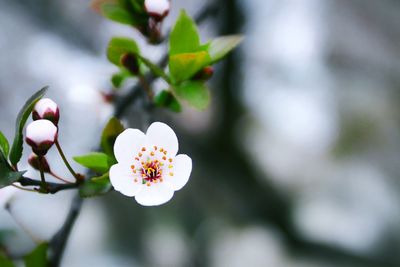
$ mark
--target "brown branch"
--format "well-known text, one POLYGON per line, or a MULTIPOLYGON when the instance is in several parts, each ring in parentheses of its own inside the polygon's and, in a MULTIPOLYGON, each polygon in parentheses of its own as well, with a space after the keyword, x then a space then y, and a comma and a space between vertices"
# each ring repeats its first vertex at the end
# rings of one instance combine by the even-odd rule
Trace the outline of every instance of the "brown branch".
MULTIPOLYGON (((50 182, 45 182, 44 184, 46 187, 47 192, 51 194, 54 194, 60 191, 74 189, 78 188, 79 185, 77 183, 65 184, 56 183, 50 182)), ((21 185, 26 186, 41 186, 42 184, 42 182, 40 181, 24 177, 23 177, 18 180, 18 181, 21 185)))

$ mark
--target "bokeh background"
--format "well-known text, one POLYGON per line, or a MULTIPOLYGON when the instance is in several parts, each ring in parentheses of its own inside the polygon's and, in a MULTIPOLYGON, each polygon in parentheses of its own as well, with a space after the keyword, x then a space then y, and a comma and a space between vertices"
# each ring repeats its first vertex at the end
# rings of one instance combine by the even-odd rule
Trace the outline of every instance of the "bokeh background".
MULTIPOLYGON (((230 267, 243 266, 306 267, 345 266, 400 266, 400 153, 400 94, 400 2, 396 0, 254 0, 196 1, 174 0, 172 10, 164 26, 167 31, 183 7, 193 16, 204 6, 211 3, 218 6, 218 12, 200 25, 203 42, 216 35, 242 33, 247 37, 239 49, 218 66, 211 82, 213 101, 209 110, 201 113, 186 108, 183 113, 155 112, 150 118, 167 122, 175 128, 180 139, 180 151, 193 157, 194 167, 190 182, 167 205, 151 208, 141 207, 132 199, 113 192, 105 197, 86 200, 67 247, 63 263, 64 267, 155 266, 165 267, 194 266, 230 267)), ((117 70, 106 60, 105 50, 110 37, 119 35, 135 37, 145 55, 157 61, 165 52, 166 46, 149 46, 135 30, 103 19, 89 8, 89 1, 73 0, 0 0, 0 129, 11 139, 17 112, 29 95, 45 85, 51 86, 48 95, 61 106, 60 141, 69 156, 82 154, 96 148, 102 128, 113 111, 113 107, 102 98, 100 92, 109 92, 112 88, 108 78, 117 70)), ((10 231, 7 240, 9 250, 16 255, 30 251, 35 246, 30 236, 37 240, 47 240, 59 229, 66 215, 74 193, 64 192, 53 196, 22 193, 16 195, 11 206, 15 220, 5 211, 0 211, 0 229, 10 231)), ((139 106, 133 105, 124 119, 128 127, 141 128, 148 117, 139 106)), ((53 150, 48 158, 58 174, 68 173, 53 150)), ((117 94, 124 95, 134 83, 133 79, 117 94)), ((38 174, 23 165, 33 179, 38 174)), ((166 85, 158 81, 155 88, 162 89, 166 85)))

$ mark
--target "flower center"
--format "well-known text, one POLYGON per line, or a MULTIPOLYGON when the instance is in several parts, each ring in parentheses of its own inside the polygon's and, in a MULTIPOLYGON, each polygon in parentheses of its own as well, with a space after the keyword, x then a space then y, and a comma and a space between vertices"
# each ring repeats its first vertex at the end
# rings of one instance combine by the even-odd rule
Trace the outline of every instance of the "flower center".
POLYGON ((134 175, 134 182, 136 183, 140 182, 149 186, 154 183, 162 182, 165 177, 170 177, 174 176, 173 167, 173 159, 168 157, 168 153, 165 149, 154 146, 150 148, 146 147, 142 147, 135 158, 136 163, 131 165, 131 168, 134 175), (166 174, 162 175, 164 171, 166 174))
POLYGON ((156 180, 162 179, 162 171, 160 167, 160 162, 157 160, 150 161, 150 160, 146 162, 142 162, 142 167, 141 171, 143 180, 147 182, 153 182, 156 180))

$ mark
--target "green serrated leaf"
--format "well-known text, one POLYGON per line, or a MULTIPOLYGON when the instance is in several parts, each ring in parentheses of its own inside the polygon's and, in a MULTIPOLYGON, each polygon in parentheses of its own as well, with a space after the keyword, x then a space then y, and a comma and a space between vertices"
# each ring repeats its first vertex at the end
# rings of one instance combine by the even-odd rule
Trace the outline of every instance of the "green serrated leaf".
POLYGON ((108 156, 107 154, 99 152, 93 152, 85 155, 72 157, 74 160, 81 165, 94 171, 99 173, 103 173, 108 172, 109 169, 113 163, 113 159, 108 156))
POLYGON ((22 156, 23 144, 23 134, 22 132, 26 122, 33 109, 36 102, 40 100, 44 95, 49 87, 46 86, 37 92, 29 98, 20 111, 17 118, 16 123, 15 135, 12 147, 10 153, 9 157, 12 164, 15 165, 18 163, 22 156))
POLYGON ((9 143, 7 139, 1 131, 0 132, 0 149, 4 156, 7 158, 9 153, 9 143))
POLYGON ((181 112, 182 109, 180 104, 172 93, 168 91, 164 90, 162 91, 154 97, 154 103, 159 107, 164 107, 168 108, 172 111, 177 112, 181 112))
POLYGON ((123 24, 132 25, 136 25, 137 22, 133 16, 125 9, 118 4, 116 3, 105 3, 101 5, 101 12, 103 16, 113 21, 123 24))
POLYGON ((171 56, 176 54, 187 53, 197 52, 200 45, 200 39, 197 27, 195 23, 192 18, 188 16, 185 10, 181 10, 180 15, 177 20, 172 30, 170 35, 169 46, 169 55, 171 56))
POLYGON ((108 122, 103 130, 101 138, 101 146, 104 152, 115 160, 114 155, 113 149, 115 141, 118 135, 123 132, 126 129, 118 119, 113 117, 108 122))
POLYGON ((170 57, 169 65, 169 69, 172 77, 175 83, 178 83, 189 79, 199 71, 203 68, 209 65, 211 61, 211 59, 208 53, 204 51, 200 51, 200 52, 180 54, 175 55, 170 57))
POLYGON ((211 42, 208 47, 208 51, 210 56, 212 60, 212 64, 220 60, 224 57, 231 51, 239 45, 243 40, 243 36, 239 35, 232 35, 230 36, 225 36, 217 38, 211 41, 211 42))
POLYGON ((92 197, 106 194, 107 193, 112 189, 112 186, 109 180, 109 174, 107 173, 99 177, 95 177, 85 181, 83 185, 80 187, 79 192, 81 197, 92 197))
POLYGON ((136 42, 133 40, 129 38, 121 37, 116 37, 112 38, 108 46, 107 51, 107 56, 110 62, 118 66, 121 66, 121 61, 120 63, 121 56, 127 53, 139 54, 139 48, 136 42))
POLYGON ((26 171, 20 172, 16 172, 12 170, 7 161, 7 160, 1 151, 0 152, 0 189, 4 187, 8 186, 17 181, 22 177, 25 172, 26 171))
POLYGON ((164 79, 166 82, 171 83, 170 79, 163 69, 162 69, 148 59, 138 54, 135 55, 140 59, 140 61, 150 69, 153 74, 164 79))
POLYGON ((191 106, 199 110, 203 110, 209 106, 210 100, 210 94, 208 89, 203 82, 197 81, 188 81, 183 83, 178 86, 174 87, 174 91, 178 98, 184 100, 191 106))
POLYGON ((11 260, 6 258, 5 256, 0 253, 0 266, 3 267, 15 267, 15 266, 11 260))
POLYGON ((49 247, 48 243, 42 243, 37 246, 33 251, 24 257, 25 267, 46 267, 48 266, 47 255, 48 247, 49 247))

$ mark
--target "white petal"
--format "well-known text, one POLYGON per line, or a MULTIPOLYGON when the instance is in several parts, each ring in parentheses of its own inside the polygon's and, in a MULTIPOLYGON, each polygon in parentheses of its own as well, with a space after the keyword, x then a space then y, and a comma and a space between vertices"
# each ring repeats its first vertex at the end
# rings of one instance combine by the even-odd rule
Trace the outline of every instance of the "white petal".
POLYGON ((179 190, 186 184, 189 179, 192 169, 192 161, 190 157, 184 154, 181 154, 176 156, 173 162, 173 176, 168 178, 168 180, 172 185, 175 191, 179 190))
POLYGON ((152 142, 152 144, 161 147, 159 148, 164 148, 168 152, 167 156, 169 157, 173 157, 177 154, 178 150, 178 141, 177 137, 175 133, 169 126, 164 123, 158 122, 153 122, 149 127, 146 134, 149 139, 149 142, 152 142))
POLYGON ((55 139, 57 134, 57 128, 51 121, 42 119, 41 120, 37 120, 30 123, 28 125, 26 129, 26 137, 28 138, 37 144, 39 144, 43 142, 48 141, 54 142, 55 139))
POLYGON ((136 201, 140 204, 144 206, 155 206, 163 204, 167 202, 173 197, 174 191, 170 184, 165 182, 160 183, 152 184, 151 183, 151 187, 146 185, 142 187, 144 188, 135 196, 136 201))
MULTIPOLYGON (((0 208, 2 208, 6 206, 6 204, 10 202, 10 201, 18 191, 18 189, 12 186, 7 186, 5 187, 0 189, 0 208)), ((21 184, 17 183, 15 184, 19 185, 21 184)))
POLYGON ((52 100, 48 98, 43 98, 36 103, 34 109, 38 114, 41 117, 43 117, 46 111, 50 110, 54 113, 56 113, 58 107, 56 103, 52 100))
POLYGON ((116 158, 119 163, 125 163, 130 164, 133 162, 136 155, 142 146, 145 146, 147 142, 147 138, 144 133, 137 129, 127 129, 119 135, 116 140, 114 146, 114 153, 116 158))
POLYGON ((128 165, 120 164, 114 164, 110 169, 110 174, 109 172, 111 184, 113 185, 114 189, 120 192, 125 195, 130 197, 134 196, 144 187, 140 179, 139 178, 137 182, 134 181, 135 178, 133 174, 128 165))
POLYGON ((170 4, 168 0, 145 0, 145 6, 146 10, 150 13, 156 13, 154 14, 162 15, 169 10, 170 6, 170 4))

